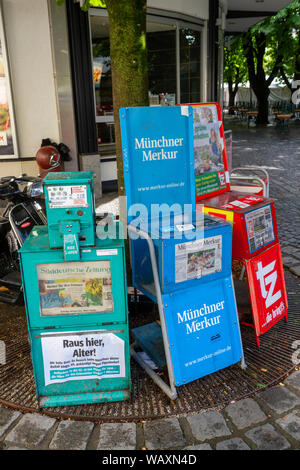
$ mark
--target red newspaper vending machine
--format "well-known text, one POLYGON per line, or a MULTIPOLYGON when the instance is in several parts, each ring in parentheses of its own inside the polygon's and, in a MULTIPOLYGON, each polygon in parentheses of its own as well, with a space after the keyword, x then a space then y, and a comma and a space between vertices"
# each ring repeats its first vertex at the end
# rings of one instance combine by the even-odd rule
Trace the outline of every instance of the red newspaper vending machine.
MULTIPOLYGON (((230 190, 230 182, 221 109, 219 103, 204 103, 202 104, 193 104, 194 122, 194 149, 197 210, 203 211, 207 214, 222 218, 233 224, 233 248, 232 252, 233 270, 236 280, 236 291, 241 323, 254 327, 258 347, 260 344, 259 337, 267 331, 283 318, 287 321, 287 314, 288 306, 280 246, 278 235, 274 200, 260 196, 230 190), (250 320, 239 298, 239 291, 242 281, 246 281, 246 296, 249 300, 250 308, 250 320)), ((241 291, 241 299, 245 300, 245 292, 241 291)))

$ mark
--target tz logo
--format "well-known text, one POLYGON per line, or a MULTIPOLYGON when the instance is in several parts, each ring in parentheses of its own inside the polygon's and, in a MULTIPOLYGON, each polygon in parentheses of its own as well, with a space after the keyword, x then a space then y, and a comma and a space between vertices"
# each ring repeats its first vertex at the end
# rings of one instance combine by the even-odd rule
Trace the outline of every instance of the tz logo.
POLYGON ((281 289, 274 293, 274 289, 276 284, 277 276, 277 271, 273 269, 275 266, 276 260, 264 267, 262 266, 262 262, 259 262, 257 266, 258 268, 256 274, 257 279, 260 283, 261 291, 262 295, 265 300, 266 308, 268 308, 274 304, 277 300, 281 298, 281 289), (268 285, 270 287, 267 289, 268 285))

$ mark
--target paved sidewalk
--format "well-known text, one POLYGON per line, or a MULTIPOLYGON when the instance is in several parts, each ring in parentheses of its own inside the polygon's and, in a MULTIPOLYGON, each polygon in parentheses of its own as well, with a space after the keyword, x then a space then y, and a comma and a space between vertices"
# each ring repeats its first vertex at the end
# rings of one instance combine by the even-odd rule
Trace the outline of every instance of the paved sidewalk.
POLYGON ((231 129, 233 133, 232 164, 233 168, 241 166, 258 166, 268 170, 270 181, 270 197, 275 201, 275 205, 278 227, 279 238, 281 245, 284 267, 288 269, 295 275, 300 276, 300 150, 300 122, 291 125, 286 129, 281 129, 277 127, 252 128, 248 129, 246 124, 242 125, 227 119, 224 124, 226 129, 231 129))
POLYGON ((7 450, 25 449, 40 450, 177 450, 193 451, 198 450, 285 450, 300 449, 300 370, 296 370, 283 383, 266 390, 253 398, 247 398, 230 404, 222 410, 210 410, 203 413, 136 423, 94 423, 86 421, 61 421, 38 414, 23 414, 0 406, 0 448, 7 450))

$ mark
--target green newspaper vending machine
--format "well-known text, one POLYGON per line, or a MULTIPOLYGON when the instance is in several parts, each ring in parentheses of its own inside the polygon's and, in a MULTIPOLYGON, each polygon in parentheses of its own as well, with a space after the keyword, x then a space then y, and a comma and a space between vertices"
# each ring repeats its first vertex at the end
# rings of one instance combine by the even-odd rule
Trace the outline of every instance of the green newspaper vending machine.
MULTIPOLYGON (((82 244, 80 238, 84 232, 86 237, 90 236, 91 226, 95 232, 95 217, 92 186, 87 182, 87 188, 79 188, 84 195, 85 212, 76 198, 76 208, 71 196, 72 173, 68 173, 66 180, 68 188, 64 190, 63 173, 57 173, 57 180, 52 172, 50 188, 58 186, 61 194, 58 206, 49 207, 49 199, 46 195, 47 218, 50 210, 50 220, 55 222, 60 233, 49 231, 47 226, 34 227, 20 251, 20 259, 32 359, 38 400, 41 407, 60 406, 124 400, 130 398, 130 371, 128 317, 124 241, 122 225, 118 222, 111 219, 109 233, 111 238, 106 238, 104 229, 101 238, 95 237, 92 245, 82 244), (53 248, 51 237, 60 241, 61 247, 53 248), (65 191, 68 202, 62 200, 65 191)), ((74 172, 73 178, 74 186, 84 186, 85 182, 81 177, 80 172, 74 172)), ((92 181, 93 174, 83 176, 92 181)), ((48 191, 49 186, 46 180, 45 185, 48 191)))

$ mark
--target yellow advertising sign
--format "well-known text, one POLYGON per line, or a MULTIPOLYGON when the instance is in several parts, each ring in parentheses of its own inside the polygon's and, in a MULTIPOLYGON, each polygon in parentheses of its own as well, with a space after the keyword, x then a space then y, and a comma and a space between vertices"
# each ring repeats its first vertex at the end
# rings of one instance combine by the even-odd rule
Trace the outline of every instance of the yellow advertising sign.
POLYGON ((220 209, 213 208, 205 206, 203 206, 203 211, 205 214, 221 218, 232 224, 233 224, 234 216, 234 215, 233 211, 224 210, 220 209))

